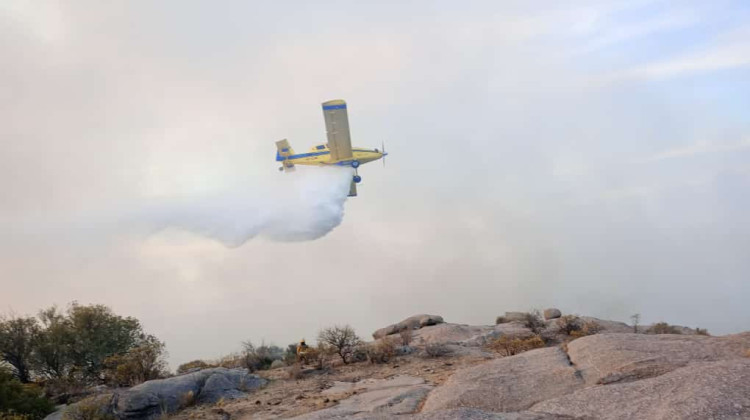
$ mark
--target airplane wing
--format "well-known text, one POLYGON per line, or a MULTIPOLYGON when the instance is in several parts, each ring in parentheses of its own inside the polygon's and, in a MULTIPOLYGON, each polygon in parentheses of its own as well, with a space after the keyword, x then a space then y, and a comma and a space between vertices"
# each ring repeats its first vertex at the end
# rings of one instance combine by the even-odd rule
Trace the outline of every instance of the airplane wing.
POLYGON ((322 104, 327 134, 328 143, 332 161, 339 161, 353 158, 350 135, 346 102, 343 100, 331 100, 322 104))
POLYGON ((350 190, 348 196, 351 197, 355 197, 357 196, 357 192, 356 183, 355 183, 352 181, 350 185, 350 190))

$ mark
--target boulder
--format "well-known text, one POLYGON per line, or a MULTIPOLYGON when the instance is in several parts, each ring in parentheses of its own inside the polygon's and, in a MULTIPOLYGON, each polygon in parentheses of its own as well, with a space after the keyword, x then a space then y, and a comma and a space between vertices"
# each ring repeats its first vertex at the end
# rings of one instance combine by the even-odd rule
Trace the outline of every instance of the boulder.
POLYGON ((413 332, 412 343, 415 345, 423 345, 435 343, 442 343, 457 344, 475 341, 492 333, 496 330, 491 326, 475 326, 445 323, 440 323, 442 324, 425 327, 413 332))
POLYGON ((423 379, 410 376, 403 375, 388 379, 367 379, 362 381, 350 383, 344 382, 336 382, 332 388, 326 390, 322 393, 331 397, 341 396, 346 397, 336 406, 299 416, 294 418, 300 420, 317 420, 337 418, 367 419, 374 418, 385 419, 400 415, 416 412, 420 404, 433 387, 426 384, 423 379), (352 394, 355 390, 357 394, 352 394))
POLYGON ((745 356, 746 349, 750 348, 750 333, 718 337, 687 335, 648 335, 629 333, 606 333, 579 338, 567 344, 567 352, 561 347, 539 349, 461 369, 428 396, 421 414, 427 418, 502 419, 629 419, 633 418, 654 419, 750 418, 750 358, 745 356))
POLYGON ((249 392, 265 385, 267 381, 255 375, 250 374, 244 369, 211 368, 166 379, 148 381, 119 393, 115 397, 114 410, 121 419, 154 419, 160 417, 163 412, 169 413, 174 412, 183 407, 190 399, 199 403, 213 403, 223 398, 228 399, 240 398, 249 392))
POLYGON ((559 347, 533 350, 513 356, 497 359, 471 367, 459 370, 440 387, 436 389, 430 394, 423 407, 423 413, 463 407, 470 407, 488 411, 503 412, 523 411, 539 402, 567 394, 584 386, 584 381, 577 375, 576 370, 570 363, 566 354, 559 347))
POLYGON ((68 405, 61 405, 54 408, 57 410, 52 413, 46 416, 43 420, 61 420, 63 416, 65 409, 68 405))
POLYGON ((553 308, 547 308, 549 309, 545 309, 543 313, 545 320, 556 319, 561 317, 561 312, 559 309, 553 308))
POLYGON ((505 322, 522 322, 526 321, 526 317, 528 316, 528 313, 524 312, 505 312, 505 313, 503 317, 505 322))
POLYGON ((750 359, 736 359, 727 361, 709 362, 698 362, 657 377, 632 382, 590 387, 562 397, 548 400, 532 406, 531 411, 558 415, 565 418, 607 419, 733 419, 750 418, 750 359))
POLYGON ((750 346, 750 340, 692 335, 648 335, 629 333, 625 334, 600 334, 584 337, 568 343, 568 351, 571 361, 578 369, 582 378, 590 385, 597 384, 610 384, 616 382, 630 381, 657 376, 674 370, 695 361, 716 361, 742 357, 743 350, 750 346))
POLYGON ((397 334, 406 329, 418 329, 427 326, 440 324, 444 322, 442 316, 433 315, 420 314, 408 318, 398 323, 387 326, 378 330, 373 333, 373 338, 378 339, 388 335, 397 334))

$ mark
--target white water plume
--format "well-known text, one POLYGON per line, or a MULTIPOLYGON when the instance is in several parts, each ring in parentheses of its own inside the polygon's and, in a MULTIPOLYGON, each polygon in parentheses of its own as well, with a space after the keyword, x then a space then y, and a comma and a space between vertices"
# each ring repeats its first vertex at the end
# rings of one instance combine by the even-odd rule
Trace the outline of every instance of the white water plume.
POLYGON ((310 170, 270 177, 262 187, 251 189, 162 202, 138 213, 131 221, 153 232, 171 228, 183 229, 221 242, 228 247, 237 247, 257 236, 277 241, 300 241, 313 240, 324 236, 341 223, 352 174, 351 169, 332 167, 310 170))

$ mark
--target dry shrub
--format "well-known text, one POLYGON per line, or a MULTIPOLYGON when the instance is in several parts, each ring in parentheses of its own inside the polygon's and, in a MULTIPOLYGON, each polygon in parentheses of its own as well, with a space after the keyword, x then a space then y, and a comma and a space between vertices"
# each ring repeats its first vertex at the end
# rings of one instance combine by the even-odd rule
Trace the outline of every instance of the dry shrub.
POLYGON ((696 328, 695 332, 697 335, 710 336, 709 331, 708 333, 707 329, 696 328))
POLYGON ((574 338, 578 338, 599 333, 602 329, 601 325, 594 321, 585 321, 581 326, 579 330, 573 331, 568 335, 574 338))
POLYGON ((583 325, 582 320, 578 316, 574 315, 564 315, 556 320, 556 323, 560 331, 568 335, 581 330, 583 325))
POLYGON ((538 335, 528 338, 512 338, 506 335, 504 335, 490 343, 487 347, 492 350, 504 356, 510 356, 534 349, 544 347, 546 342, 538 335))
POLYGON ((524 326, 532 331, 535 335, 539 335, 546 329, 546 325, 541 314, 539 310, 534 310, 524 315, 524 326))
POLYGON ((328 358, 328 356, 336 354, 336 350, 321 343, 316 347, 309 346, 304 354, 299 355, 299 362, 302 366, 306 364, 311 365, 318 370, 322 370, 328 358))
POLYGON ((189 362, 182 364, 178 367, 176 373, 179 374, 183 374, 193 370, 198 370, 208 368, 213 366, 202 360, 194 360, 189 362))
POLYGON ((241 368, 245 367, 244 364, 244 357, 241 355, 236 353, 232 353, 221 358, 212 364, 218 367, 222 367, 231 369, 236 368, 241 368))
POLYGON ((376 364, 386 363, 396 355, 396 345, 394 340, 386 337, 376 342, 371 344, 366 347, 367 360, 376 364))
POLYGON ((407 346, 412 342, 413 338, 413 331, 410 327, 406 329, 402 330, 399 334, 401 341, 401 345, 406 346, 407 346))
POLYGON ((0 420, 31 420, 35 419, 30 415, 26 414, 19 414, 17 413, 0 411, 0 420))
POLYGON ((427 357, 436 358, 446 356, 454 352, 444 343, 430 343, 425 346, 425 353, 427 357))
POLYGON ((660 322, 651 326, 647 331, 648 334, 680 334, 682 333, 680 329, 665 322, 660 322))
POLYGON ((187 392, 180 395, 179 398, 179 405, 180 409, 182 409, 190 407, 195 405, 197 400, 193 391, 192 390, 187 392))
POLYGON ((103 371, 106 382, 119 386, 133 386, 150 380, 162 378, 168 376, 168 369, 166 359, 166 355, 165 344, 152 336, 148 336, 137 345, 131 348, 125 354, 119 354, 107 357, 103 362, 103 371))
POLYGON ((68 407, 64 412, 62 416, 62 420, 115 420, 116 418, 112 412, 111 402, 112 400, 112 394, 106 394, 88 398, 68 407))
POLYGON ((324 328, 318 333, 318 343, 323 343, 328 347, 333 348, 345 364, 350 363, 350 357, 354 349, 361 341, 351 326, 347 325, 324 328))
POLYGON ((745 354, 745 358, 746 357, 750 358, 750 349, 747 349, 745 352, 744 356, 745 354))
POLYGON ((243 349, 242 354, 244 367, 253 372, 260 370, 266 370, 270 368, 274 361, 283 359, 285 350, 275 345, 267 345, 264 343, 258 346, 254 345, 251 341, 247 341, 243 343, 243 349))
POLYGON ((505 318, 504 316, 497 316, 495 322, 496 325, 501 324, 508 322, 505 318))

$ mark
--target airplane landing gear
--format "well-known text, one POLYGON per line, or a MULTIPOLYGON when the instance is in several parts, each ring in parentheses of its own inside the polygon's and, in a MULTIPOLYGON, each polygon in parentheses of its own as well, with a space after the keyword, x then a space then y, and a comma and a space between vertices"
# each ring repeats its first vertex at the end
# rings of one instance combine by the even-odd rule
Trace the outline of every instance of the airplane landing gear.
POLYGON ((357 168, 360 166, 360 162, 356 161, 358 160, 354 160, 351 162, 351 166, 356 169, 357 168))
POLYGON ((360 183, 361 181, 361 177, 359 175, 355 175, 353 178, 353 182, 356 183, 360 183))

